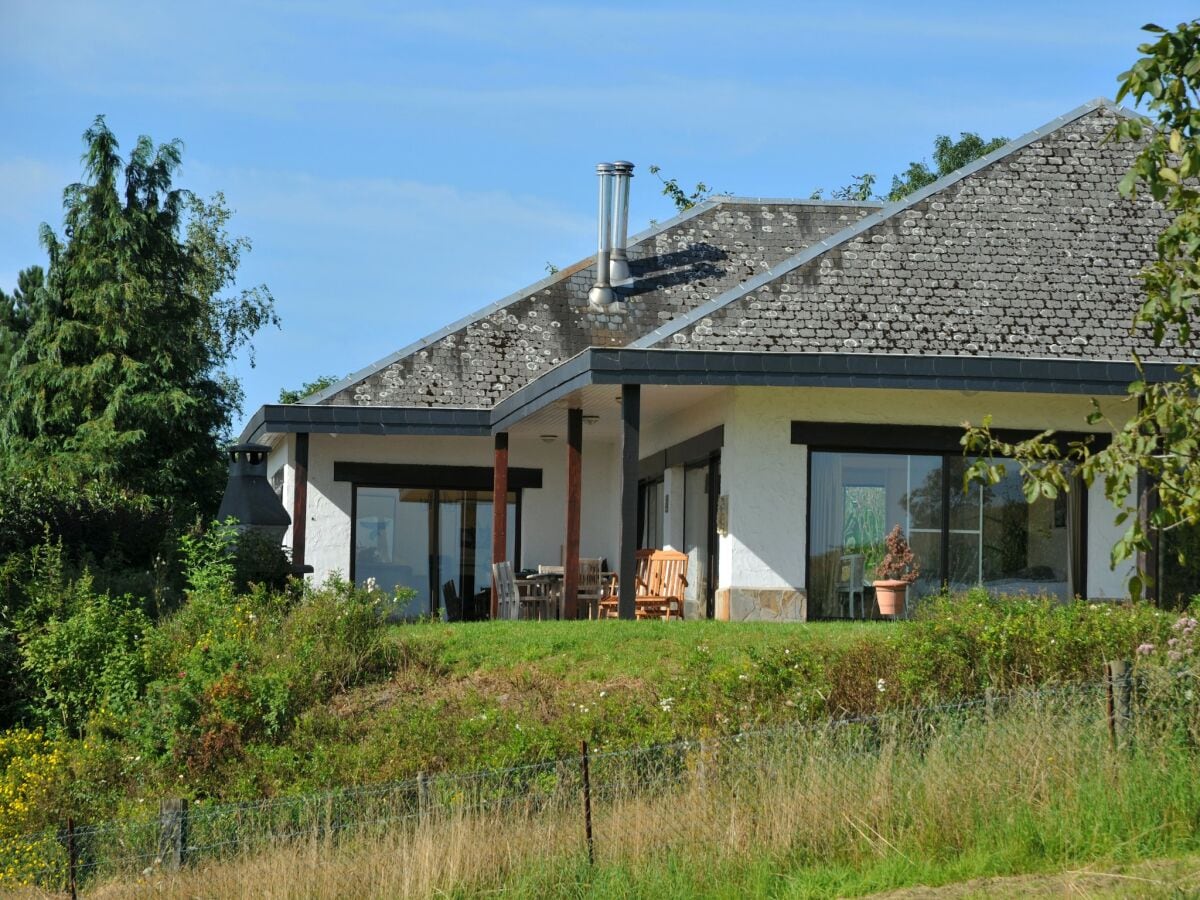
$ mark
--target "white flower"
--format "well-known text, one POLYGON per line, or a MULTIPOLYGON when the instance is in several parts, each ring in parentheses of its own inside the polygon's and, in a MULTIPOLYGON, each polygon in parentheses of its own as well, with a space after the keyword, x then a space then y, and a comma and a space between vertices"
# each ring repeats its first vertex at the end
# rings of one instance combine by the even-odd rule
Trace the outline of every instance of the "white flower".
POLYGON ((741 674, 738 676, 739 680, 745 681, 749 677, 745 674, 741 674))
POLYGON ((602 692, 601 690, 598 697, 603 698, 607 696, 607 691, 602 690, 602 692))
POLYGON ((377 580, 373 577, 368 577, 364 585, 364 589, 368 592, 375 592, 378 588, 377 580))
POLYGON ((879 678, 876 684, 877 691, 882 693, 886 691, 887 687, 885 679, 879 678))

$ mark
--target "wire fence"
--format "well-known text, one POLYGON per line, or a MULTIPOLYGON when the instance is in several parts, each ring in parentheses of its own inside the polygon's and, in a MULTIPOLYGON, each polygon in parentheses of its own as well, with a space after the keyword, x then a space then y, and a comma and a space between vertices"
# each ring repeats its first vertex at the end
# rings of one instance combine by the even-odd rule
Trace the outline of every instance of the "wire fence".
POLYGON ((425 868, 469 864, 476 876, 525 856, 576 855, 613 860, 672 847, 769 845, 777 833, 807 834, 805 847, 814 852, 840 841, 870 840, 904 792, 942 790, 971 792, 971 769, 980 767, 981 752, 1018 766, 1032 744, 1057 747, 1063 756, 1103 754, 1133 733, 1133 708, 1150 723, 1194 714, 1193 704, 1161 697, 1132 702, 1132 680, 1123 673, 1103 683, 1066 686, 931 706, 598 753, 582 745, 580 755, 499 770, 423 775, 401 782, 250 802, 212 805, 165 799, 157 817, 92 824, 70 823, 12 841, 13 859, 0 858, 0 877, 68 893, 90 885, 144 881, 171 872, 301 849, 330 857, 336 851, 385 840, 395 866, 421 856, 425 868))

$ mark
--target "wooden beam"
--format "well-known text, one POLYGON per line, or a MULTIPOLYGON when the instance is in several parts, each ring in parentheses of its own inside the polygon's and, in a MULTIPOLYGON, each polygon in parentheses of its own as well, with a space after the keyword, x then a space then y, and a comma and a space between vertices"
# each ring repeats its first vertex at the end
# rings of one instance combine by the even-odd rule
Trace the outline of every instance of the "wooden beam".
POLYGON ((578 589, 581 523, 583 414, 581 409, 568 409, 567 451, 566 529, 565 533, 563 595, 563 616, 567 619, 579 619, 578 604, 578 589))
POLYGON ((636 553, 639 537, 637 532, 640 422, 640 384, 626 384, 621 388, 622 406, 621 415, 622 429, 620 495, 619 578, 618 614, 621 619, 634 619, 636 612, 636 553))
MULTIPOLYGON (((494 437, 493 498, 492 563, 504 562, 507 551, 507 504, 508 482, 509 437, 507 432, 498 432, 494 437)), ((496 619, 499 615, 497 584, 492 578, 491 618, 496 619)), ((517 563, 514 559, 514 570, 517 563)))
POLYGON ((294 481, 292 519, 292 556, 293 566, 299 569, 305 567, 308 475, 310 434, 305 432, 296 433, 294 481))

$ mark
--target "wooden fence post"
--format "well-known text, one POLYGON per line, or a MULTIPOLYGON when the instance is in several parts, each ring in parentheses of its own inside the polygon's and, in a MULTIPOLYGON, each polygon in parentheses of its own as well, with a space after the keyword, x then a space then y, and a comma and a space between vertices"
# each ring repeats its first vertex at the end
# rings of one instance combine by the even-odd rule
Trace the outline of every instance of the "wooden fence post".
POLYGON ((429 775, 423 771, 417 773, 418 801, 418 815, 419 821, 423 824, 428 820, 431 809, 431 789, 429 775))
POLYGON ((74 818, 69 816, 67 820, 67 830, 68 874, 68 889, 71 900, 77 900, 77 881, 78 849, 76 841, 74 818))
POLYGON ((1106 664, 1106 688, 1108 721, 1111 742, 1114 748, 1125 745, 1129 738, 1129 732, 1132 722, 1132 664, 1127 660, 1111 661, 1106 664))
POLYGON ((170 871, 179 871, 187 860, 188 830, 188 803, 186 799, 178 798, 165 798, 160 801, 160 817, 159 858, 163 866, 170 871))
POLYGON ((585 836, 588 855, 589 865, 594 867, 594 848, 592 822, 589 756, 587 741, 581 741, 581 768, 584 811, 585 836))

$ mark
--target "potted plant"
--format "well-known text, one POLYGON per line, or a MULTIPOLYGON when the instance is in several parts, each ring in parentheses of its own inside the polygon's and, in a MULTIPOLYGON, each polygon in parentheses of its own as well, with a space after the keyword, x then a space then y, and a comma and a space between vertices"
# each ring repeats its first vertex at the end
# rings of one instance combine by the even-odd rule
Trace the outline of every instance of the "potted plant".
POLYGON ((881 615, 895 615, 898 609, 904 608, 905 596, 908 585, 916 581, 920 573, 919 565, 898 523, 885 538, 886 552, 875 570, 877 579, 873 582, 877 601, 881 615))

